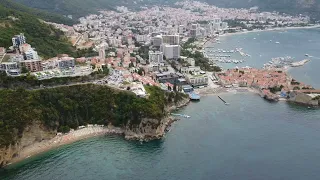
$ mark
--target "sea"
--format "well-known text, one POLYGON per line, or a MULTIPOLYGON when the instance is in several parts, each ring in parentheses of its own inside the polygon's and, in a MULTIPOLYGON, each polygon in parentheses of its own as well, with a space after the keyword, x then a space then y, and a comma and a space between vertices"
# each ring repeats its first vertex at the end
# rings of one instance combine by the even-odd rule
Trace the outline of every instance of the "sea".
POLYGON ((312 28, 308 29, 297 29, 273 31, 253 32, 242 34, 222 36, 219 38, 221 42, 220 44, 214 43, 207 45, 212 46, 216 49, 233 50, 241 47, 243 52, 248 54, 252 57, 243 57, 238 53, 231 54, 231 59, 245 60, 245 62, 237 64, 229 63, 220 63, 219 65, 225 69, 248 66, 256 68, 262 68, 264 64, 272 60, 271 58, 291 56, 296 61, 300 61, 308 58, 310 62, 301 67, 291 68, 289 70, 289 74, 295 79, 310 85, 316 88, 320 88, 320 78, 318 78, 320 74, 317 67, 320 67, 320 28, 312 28), (306 53, 311 57, 305 57, 306 53))
MULTIPOLYGON (((192 102, 187 106, 177 111, 178 113, 190 115, 190 118, 183 118, 174 123, 164 139, 145 143, 124 140, 122 136, 102 136, 79 141, 24 160, 0 170, 0 180, 130 180, 268 180, 297 180, 320 179, 320 109, 300 106, 281 101, 276 103, 266 101, 256 94, 255 93, 220 94, 222 98, 230 104, 226 105, 215 95, 203 96, 199 102, 192 102)), ((298 30, 276 31, 252 33, 221 37, 221 48, 226 48, 242 47, 243 51, 251 55, 243 66, 259 67, 274 57, 288 55, 302 60, 307 53, 316 57, 320 57, 320 29, 300 29, 298 30), (270 38, 281 43, 280 44, 270 43, 270 38)), ((307 65, 288 71, 297 79, 310 84, 316 87, 320 87, 319 72, 319 61, 314 57, 307 65)))

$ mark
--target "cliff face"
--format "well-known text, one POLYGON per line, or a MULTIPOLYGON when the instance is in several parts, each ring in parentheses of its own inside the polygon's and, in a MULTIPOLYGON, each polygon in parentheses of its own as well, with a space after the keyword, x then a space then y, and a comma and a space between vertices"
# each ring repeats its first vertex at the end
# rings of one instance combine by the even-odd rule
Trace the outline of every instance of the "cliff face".
MULTIPOLYGON (((54 138, 57 132, 49 130, 44 126, 43 122, 37 121, 33 121, 33 123, 27 126, 24 130, 21 137, 17 136, 16 143, 4 148, 0 148, 0 167, 4 166, 12 162, 14 162, 30 155, 35 155, 30 152, 34 152, 34 147, 39 145, 39 142, 45 142, 54 138)), ((155 139, 159 139, 163 137, 166 131, 166 129, 171 123, 176 120, 172 118, 167 116, 161 119, 143 118, 139 124, 131 123, 130 120, 124 128, 124 134, 126 139, 133 140, 140 140, 147 141, 155 139)), ((189 102, 189 98, 184 98, 177 103, 173 103, 165 107, 165 112, 168 113, 173 110, 177 108, 185 105, 189 102)))
MULTIPOLYGON (((141 120, 140 124, 136 125, 131 125, 130 121, 128 124, 125 128, 125 138, 129 140, 134 140, 147 141, 161 138, 165 135, 167 127, 168 127, 175 121, 177 120, 172 117, 168 116, 166 117, 161 119, 161 120, 145 118, 141 120)), ((187 105, 190 100, 188 99, 190 98, 184 98, 178 102, 165 107, 165 111, 169 113, 169 112, 174 110, 180 107, 187 105)))
POLYGON ((6 165, 12 161, 19 158, 20 153, 22 149, 28 146, 32 145, 37 142, 39 142, 43 140, 47 140, 53 138, 56 134, 56 132, 46 130, 41 124, 42 123, 35 122, 34 123, 27 127, 23 133, 21 139, 17 141, 17 143, 8 147, 2 148, 0 148, 0 167, 6 165))

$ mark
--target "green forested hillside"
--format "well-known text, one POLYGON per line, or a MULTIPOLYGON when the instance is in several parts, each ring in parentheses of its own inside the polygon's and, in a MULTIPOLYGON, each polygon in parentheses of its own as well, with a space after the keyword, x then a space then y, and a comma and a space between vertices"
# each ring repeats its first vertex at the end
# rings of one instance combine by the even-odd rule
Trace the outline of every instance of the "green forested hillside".
POLYGON ((47 58, 56 56, 58 54, 64 53, 71 54, 75 51, 71 44, 66 38, 62 32, 44 23, 38 19, 39 17, 23 12, 13 9, 7 8, 0 4, 0 46, 7 47, 7 48, 12 45, 11 39, 15 34, 24 33, 27 39, 27 42, 36 48, 40 56, 47 58))
POLYGON ((21 136, 27 125, 35 121, 40 122, 43 126, 49 130, 56 130, 64 132, 69 130, 69 128, 76 128, 79 126, 89 124, 106 124, 111 123, 116 126, 126 126, 130 120, 130 125, 139 124, 142 118, 151 118, 160 120, 166 113, 164 109, 166 105, 173 103, 183 96, 178 93, 165 93, 160 88, 151 86, 145 87, 150 94, 148 99, 136 97, 132 92, 115 90, 108 87, 90 84, 91 85, 79 85, 39 90, 30 91, 22 89, 15 90, 5 89, 0 90, 0 147, 8 146, 10 144, 14 144, 21 136))
POLYGON ((36 16, 38 18, 42 19, 46 21, 59 23, 69 25, 76 23, 76 21, 74 20, 72 20, 61 15, 38 9, 32 8, 29 7, 15 2, 11 0, 0 0, 0 5, 4 6, 3 7, 19 11, 19 12, 23 12, 28 14, 36 16))
MULTIPOLYGON (((15 1, 34 8, 40 9, 51 12, 58 13, 64 15, 72 15, 75 19, 92 13, 96 13, 100 9, 115 9, 113 8, 117 5, 121 5, 124 0, 62 0, 15 0, 15 1)), ((131 4, 133 4, 132 1, 131 4)))
MULTIPOLYGON (((123 5, 129 7, 136 7, 140 5, 165 4, 172 4, 180 0, 154 0, 134 1, 137 3, 127 0, 63 0, 65 1, 59 0, 13 0, 19 2, 28 6, 48 11, 53 12, 59 13, 65 15, 71 14, 77 17, 83 16, 91 13, 95 13, 99 9, 108 9, 112 8, 116 5, 123 5)), ((198 0, 204 2, 221 7, 247 8, 255 6, 259 6, 262 11, 276 11, 293 14, 305 13, 313 17, 320 18, 320 0, 198 0)))

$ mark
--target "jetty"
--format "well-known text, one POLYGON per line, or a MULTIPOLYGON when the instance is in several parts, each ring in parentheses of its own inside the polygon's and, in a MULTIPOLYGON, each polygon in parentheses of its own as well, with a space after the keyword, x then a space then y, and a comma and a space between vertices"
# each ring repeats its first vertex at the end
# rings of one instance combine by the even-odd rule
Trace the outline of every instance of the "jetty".
POLYGON ((219 96, 217 97, 223 102, 224 102, 225 105, 229 105, 229 103, 228 103, 219 96))

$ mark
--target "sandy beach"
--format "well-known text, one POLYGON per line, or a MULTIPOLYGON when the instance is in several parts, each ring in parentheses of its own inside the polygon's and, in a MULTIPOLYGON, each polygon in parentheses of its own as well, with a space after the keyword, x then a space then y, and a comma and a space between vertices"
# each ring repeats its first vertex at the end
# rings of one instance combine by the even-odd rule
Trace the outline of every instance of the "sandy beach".
POLYGON ((11 163, 14 163, 30 157, 50 150, 58 147, 78 141, 84 139, 92 137, 97 136, 108 134, 123 134, 124 130, 120 128, 110 127, 106 127, 95 125, 87 125, 89 126, 76 130, 71 130, 69 133, 65 134, 57 135, 53 138, 49 140, 44 140, 40 142, 35 143, 29 146, 25 147, 19 152, 19 156, 16 157, 11 160, 11 163))
POLYGON ((220 37, 229 36, 241 34, 254 33, 260 32, 271 31, 283 31, 287 30, 300 29, 305 29, 320 28, 320 25, 315 25, 311 26, 297 27, 283 27, 273 28, 261 30, 245 31, 232 33, 228 33, 220 35, 219 35, 220 37))

